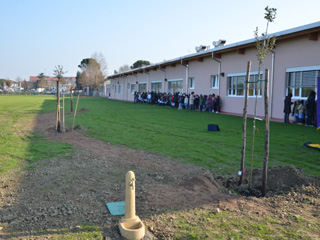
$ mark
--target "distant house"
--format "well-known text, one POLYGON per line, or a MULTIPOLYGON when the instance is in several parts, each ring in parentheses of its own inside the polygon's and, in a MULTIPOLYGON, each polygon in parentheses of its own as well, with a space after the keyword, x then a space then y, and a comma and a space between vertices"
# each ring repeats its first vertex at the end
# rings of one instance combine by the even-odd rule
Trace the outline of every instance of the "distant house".
POLYGON ((5 80, 4 85, 4 89, 10 89, 8 88, 13 89, 14 89, 18 87, 19 87, 19 83, 16 82, 12 80, 5 80), (11 85, 7 84, 6 81, 8 81, 12 84, 11 85))
MULTIPOLYGON (((64 81, 60 83, 60 88, 64 91, 70 91, 71 88, 75 87, 76 77, 63 77, 64 81)), ((47 82, 47 84, 46 88, 50 90, 55 89, 56 89, 56 83, 58 79, 57 77, 44 76, 46 77, 44 78, 47 82)), ((38 76, 30 76, 29 81, 35 83, 39 80, 38 76)))

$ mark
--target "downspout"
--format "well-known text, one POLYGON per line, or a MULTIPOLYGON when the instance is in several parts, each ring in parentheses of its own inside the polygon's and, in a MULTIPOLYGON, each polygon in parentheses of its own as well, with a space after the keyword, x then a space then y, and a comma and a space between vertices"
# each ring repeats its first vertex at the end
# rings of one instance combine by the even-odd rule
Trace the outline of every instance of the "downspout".
POLYGON ((123 79, 122 83, 123 81, 123 99, 121 100, 125 100, 125 87, 126 89, 125 82, 125 77, 123 74, 121 78, 123 79))
POLYGON ((135 81, 136 85, 135 93, 136 91, 138 93, 139 88, 138 90, 138 85, 137 74, 133 74, 133 75, 136 79, 136 83, 135 81))
POLYGON ((273 118, 272 117, 272 111, 273 107, 272 109, 273 103, 273 88, 274 74, 274 70, 275 56, 275 52, 272 50, 271 49, 272 57, 271 73, 270 76, 270 99, 269 110, 270 114, 269 115, 269 119, 273 118))
POLYGON ((164 68, 163 70, 159 64, 159 70, 163 71, 164 75, 163 80, 163 92, 166 92, 166 88, 165 84, 166 80, 166 72, 164 68))
POLYGON ((221 61, 217 60, 218 59, 214 58, 214 52, 212 52, 212 59, 217 62, 218 62, 218 94, 220 97, 220 81, 221 67, 221 61))
POLYGON ((148 76, 147 87, 146 91, 147 89, 147 92, 149 92, 149 88, 150 76, 149 72, 144 71, 144 74, 145 72, 148 76))
POLYGON ((189 71, 189 65, 187 64, 183 64, 183 60, 181 58, 181 65, 185 66, 186 70, 186 94, 188 94, 188 77, 189 73, 188 75, 189 71))
POLYGON ((128 81, 128 76, 126 77, 127 81, 127 87, 126 95, 127 101, 129 100, 128 97, 128 91, 132 90, 131 89, 131 87, 128 87, 131 85, 128 85, 129 84, 128 81), (129 89, 128 90, 128 88, 129 88, 129 89))
POLYGON ((126 82, 125 80, 126 84, 124 88, 126 92, 125 94, 126 96, 126 101, 128 101, 128 80, 127 76, 125 76, 126 82))

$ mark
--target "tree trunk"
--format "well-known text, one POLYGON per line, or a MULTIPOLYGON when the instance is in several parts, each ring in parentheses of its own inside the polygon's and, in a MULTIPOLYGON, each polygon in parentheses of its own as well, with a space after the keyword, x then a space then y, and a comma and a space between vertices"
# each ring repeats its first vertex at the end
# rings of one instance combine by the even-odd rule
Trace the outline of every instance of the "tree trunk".
POLYGON ((265 72, 265 88, 264 92, 265 98, 264 97, 265 105, 265 152, 263 166, 262 186, 262 196, 264 197, 266 196, 267 188, 267 169, 269 154, 269 103, 269 69, 266 69, 265 72))
POLYGON ((70 94, 71 108, 71 112, 73 112, 73 91, 71 87, 70 91, 71 89, 70 94))
POLYGON ((245 99, 243 113, 243 123, 242 140, 241 159, 240 172, 239 174, 240 176, 238 184, 239 185, 243 184, 245 179, 244 172, 245 151, 246 145, 246 135, 247 117, 248 100, 249 90, 250 71, 251 67, 251 61, 248 61, 247 70, 246 80, 245 99))
POLYGON ((60 83, 61 82, 57 81, 57 127, 56 125, 57 129, 56 128, 57 132, 61 132, 61 121, 60 106, 60 83))

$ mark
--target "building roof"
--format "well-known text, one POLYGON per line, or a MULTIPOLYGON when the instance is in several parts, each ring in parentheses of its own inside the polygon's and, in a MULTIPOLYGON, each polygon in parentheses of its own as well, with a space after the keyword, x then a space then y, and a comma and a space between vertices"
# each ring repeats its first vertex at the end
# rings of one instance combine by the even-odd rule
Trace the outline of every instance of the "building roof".
MULTIPOLYGON (((203 61, 203 58, 206 57, 211 56, 218 59, 221 58, 221 54, 232 51, 236 51, 240 54, 244 54, 245 48, 254 47, 256 43, 256 38, 246 40, 235 43, 217 47, 187 55, 157 63, 146 66, 139 68, 129 70, 125 72, 114 74, 107 77, 109 79, 121 77, 130 75, 134 75, 138 73, 149 72, 150 70, 163 69, 167 66, 173 66, 173 67, 177 64, 188 64, 189 61, 194 60, 203 61)), ((278 41, 305 35, 308 35, 309 40, 318 40, 318 34, 320 31, 320 21, 317 22, 301 26, 278 32, 270 34, 268 34, 268 37, 276 36, 278 41)))
MULTIPOLYGON (((45 76, 45 80, 50 81, 57 81, 58 79, 57 77, 45 76)), ((29 81, 31 82, 35 82, 39 80, 39 77, 37 76, 30 76, 29 81)), ((64 77, 62 78, 66 81, 76 80, 76 77, 64 77)))

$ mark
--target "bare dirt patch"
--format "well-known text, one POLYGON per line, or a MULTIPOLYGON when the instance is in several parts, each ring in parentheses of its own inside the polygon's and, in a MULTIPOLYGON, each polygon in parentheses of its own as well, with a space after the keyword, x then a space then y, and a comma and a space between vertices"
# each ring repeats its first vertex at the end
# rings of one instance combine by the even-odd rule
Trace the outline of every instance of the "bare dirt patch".
MULTIPOLYGON (((218 177, 206 169, 172 160, 171 158, 119 146, 114 146, 96 139, 89 138, 78 132, 65 132, 55 136, 55 114, 44 114, 38 116, 34 130, 43 133, 53 144, 57 141, 74 145, 78 150, 74 153, 67 154, 62 158, 45 159, 29 165, 27 171, 13 171, 10 176, 0 177, 0 227, 0 238, 39 239, 49 238, 60 229, 68 228, 70 232, 81 231, 80 225, 103 225, 104 235, 112 239, 122 239, 117 228, 117 224, 120 218, 110 214, 105 205, 107 202, 124 201, 124 180, 126 172, 130 170, 134 171, 137 179, 136 184, 136 193, 137 215, 144 220, 149 231, 147 239, 170 239, 175 227, 164 225, 162 212, 178 210, 188 210, 200 207, 211 209, 219 208, 225 210, 247 209, 251 211, 268 212, 272 207, 267 200, 253 198, 251 199, 233 194, 226 188, 234 185, 233 178, 218 177)), ((307 185, 311 182, 307 181, 295 183, 290 189, 296 186, 307 185)), ((279 183, 280 175, 275 176, 279 183)), ((279 200, 275 204, 281 205, 279 200)))

